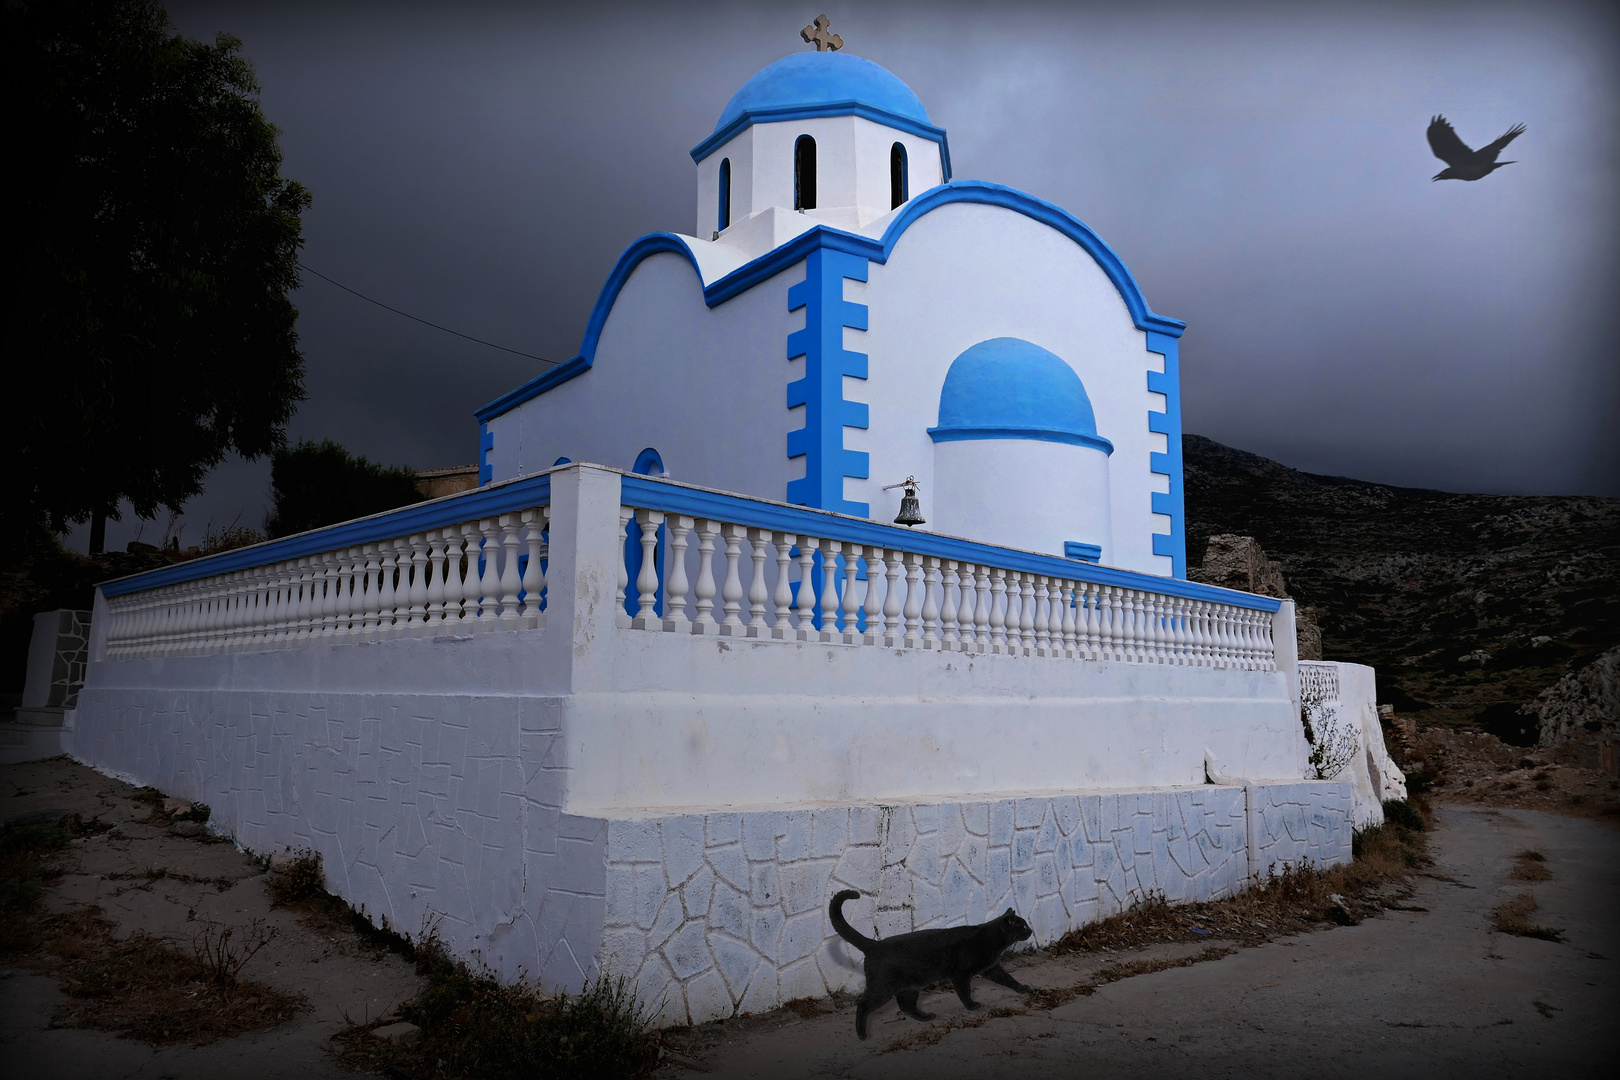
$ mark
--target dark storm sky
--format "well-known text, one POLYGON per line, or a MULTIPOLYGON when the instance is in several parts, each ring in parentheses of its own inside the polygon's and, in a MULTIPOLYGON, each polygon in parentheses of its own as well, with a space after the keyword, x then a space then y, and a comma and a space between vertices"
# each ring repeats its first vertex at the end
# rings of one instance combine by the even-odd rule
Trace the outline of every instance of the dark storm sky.
MULTIPOLYGON (((950 138, 955 175, 1017 186, 1075 212, 1126 260, 1154 309, 1190 324, 1182 348, 1185 429, 1313 471, 1399 484, 1478 492, 1620 494, 1620 372, 1616 193, 1620 191, 1620 22, 1601 4, 969 5, 820 4, 464 6, 170 4, 179 31, 204 39, 223 29, 241 38, 263 84, 263 110, 281 129, 286 174, 313 191, 303 260, 328 276, 422 317, 546 358, 571 358, 607 271, 630 240, 652 230, 692 231, 696 173, 687 151, 708 134, 731 93, 757 69, 803 46, 796 31, 823 9, 852 52, 882 64, 909 84, 950 138), (1520 161, 1478 183, 1438 182, 1423 130, 1438 111, 1476 148, 1520 121, 1529 127, 1504 156, 1520 161)), ((538 372, 540 364, 419 327, 309 277, 297 297, 309 393, 290 435, 334 439, 376 460, 425 468, 474 461, 478 434, 471 410, 538 372)), ((267 501, 268 464, 227 463, 184 518, 184 543, 199 540, 206 523, 259 525, 267 501)), ((108 534, 119 545, 142 527, 131 519, 108 534)))

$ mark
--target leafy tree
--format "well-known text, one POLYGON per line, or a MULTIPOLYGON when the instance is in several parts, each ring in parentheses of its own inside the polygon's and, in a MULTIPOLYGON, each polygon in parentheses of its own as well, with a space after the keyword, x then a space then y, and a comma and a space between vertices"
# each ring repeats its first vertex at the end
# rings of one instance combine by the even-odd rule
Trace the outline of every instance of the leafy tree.
POLYGON ((303 367, 289 292, 296 287, 302 215, 311 197, 298 183, 281 177, 277 130, 261 113, 253 70, 233 37, 221 33, 211 45, 179 37, 154 0, 29 0, 0 7, 0 66, 4 66, 8 201, 3 342, 14 407, 0 426, 0 453, 14 487, 0 513, 23 519, 3 524, 30 530, 92 519, 92 553, 101 548, 105 521, 126 498, 142 518, 180 507, 201 490, 206 473, 232 451, 253 459, 284 444, 284 427, 303 395, 303 367))
POLYGON ((274 507, 265 524, 265 530, 272 538, 313 529, 421 501, 413 469, 378 465, 352 454, 332 440, 316 442, 305 440, 290 448, 277 449, 272 456, 272 488, 274 507))

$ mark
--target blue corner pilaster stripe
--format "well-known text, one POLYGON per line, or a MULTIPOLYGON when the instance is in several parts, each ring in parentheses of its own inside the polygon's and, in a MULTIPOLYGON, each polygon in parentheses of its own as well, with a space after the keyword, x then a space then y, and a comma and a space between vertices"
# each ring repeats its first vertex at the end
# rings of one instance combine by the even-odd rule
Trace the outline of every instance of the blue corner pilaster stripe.
POLYGON ((1178 337, 1150 331, 1146 333, 1148 351, 1164 355, 1164 372, 1147 372, 1147 389, 1165 396, 1165 412, 1148 412, 1149 431, 1165 434, 1167 442, 1167 453, 1153 452, 1150 456, 1151 472, 1169 477, 1169 492, 1153 492, 1151 498, 1152 512, 1169 516, 1171 525, 1169 534, 1155 533, 1152 538, 1154 554, 1172 558, 1172 577, 1185 579, 1187 575, 1184 511, 1182 435, 1178 347, 1178 337))
POLYGON ((819 246, 806 254, 806 278, 788 290, 788 311, 806 309, 805 328, 787 336, 787 360, 805 357, 804 377, 787 385, 787 408, 806 407, 805 427, 787 434, 788 458, 806 457, 806 476, 787 483, 786 502, 862 517, 869 515, 868 503, 847 501, 844 497, 844 477, 869 478, 869 454, 843 448, 843 428, 868 428, 868 405, 843 399, 843 377, 848 376, 864 380, 868 377, 868 356, 843 349, 844 328, 868 329, 868 306, 843 300, 844 279, 868 281, 867 258, 819 246))
POLYGON ((481 422, 480 429, 479 484, 483 485, 491 483, 493 479, 493 465, 490 459, 490 453, 493 447, 494 435, 489 429, 487 422, 481 422))

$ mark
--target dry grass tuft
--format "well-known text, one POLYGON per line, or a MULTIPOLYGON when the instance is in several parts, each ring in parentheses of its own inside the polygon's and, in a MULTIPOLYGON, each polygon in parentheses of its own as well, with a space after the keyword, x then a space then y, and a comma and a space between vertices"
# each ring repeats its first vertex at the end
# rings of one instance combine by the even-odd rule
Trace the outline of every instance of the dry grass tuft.
POLYGON ((548 1080, 552 1078, 632 1078, 648 1076, 659 1059, 659 1038, 651 1029, 651 1017, 624 979, 601 976, 574 995, 545 995, 527 983, 504 985, 486 971, 474 971, 449 955, 432 930, 414 947, 418 972, 428 977, 428 988, 394 1015, 351 1026, 334 1037, 339 1059, 349 1067, 383 1071, 393 1069, 421 1077, 488 1080, 548 1080), (388 1046, 369 1036, 372 1029, 403 1019, 420 1027, 420 1039, 409 1046, 388 1046))
POLYGON ((1425 844, 1422 833, 1393 822, 1393 816, 1384 826, 1362 830, 1356 835, 1354 860, 1350 864, 1323 870, 1307 866, 1276 874, 1238 895, 1222 900, 1171 906, 1160 893, 1138 898, 1130 909, 1067 934, 1049 948, 1053 955, 1107 952, 1138 948, 1151 944, 1221 939, 1254 944, 1328 923, 1353 924, 1386 908, 1402 909, 1399 902, 1411 896, 1405 879, 1422 863, 1425 844))
POLYGON ((297 853, 292 863, 286 869, 274 871, 268 875, 267 886, 274 906, 293 906, 301 902, 320 899, 327 895, 324 886, 324 871, 321 856, 313 851, 306 850, 297 853))
POLYGON ((303 999, 237 976, 252 954, 232 945, 232 929, 215 927, 211 932, 214 961, 182 952, 170 942, 138 932, 122 940, 113 937, 115 925, 93 906, 42 919, 44 953, 25 958, 26 966, 60 975, 68 998, 52 1020, 55 1025, 116 1032, 155 1046, 179 1043, 200 1045, 245 1033, 270 1030, 286 1022, 308 1003, 303 999))
POLYGON ((1491 918, 1491 928, 1495 931, 1512 935, 1556 942, 1563 942, 1564 930, 1533 923, 1528 918, 1539 906, 1532 893, 1526 892, 1494 908, 1491 918))
POLYGON ((1535 881, 1551 880, 1552 874, 1545 864, 1547 857, 1538 851, 1524 850, 1515 857, 1516 863, 1510 877, 1518 880, 1535 881))

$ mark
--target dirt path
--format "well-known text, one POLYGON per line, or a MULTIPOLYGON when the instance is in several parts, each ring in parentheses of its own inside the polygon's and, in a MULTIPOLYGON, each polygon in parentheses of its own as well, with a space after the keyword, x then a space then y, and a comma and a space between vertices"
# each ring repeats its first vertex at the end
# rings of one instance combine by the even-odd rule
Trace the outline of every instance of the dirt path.
MULTIPOLYGON (((855 1040, 851 1008, 761 1031, 738 1030, 698 1061, 713 1077, 1038 1077, 1335 1076, 1424 1077, 1609 1076, 1613 1068, 1612 1026, 1620 1008, 1620 831, 1591 821, 1529 811, 1450 807, 1440 809, 1431 848, 1435 863, 1407 905, 1428 911, 1391 912, 1358 925, 1288 938, 1216 960, 1125 979, 1055 1009, 989 1019, 978 1027, 952 1029, 931 1046, 915 1038, 925 1027, 901 1016, 892 1004, 877 1017, 869 1043, 855 1040), (1564 944, 1490 932, 1492 908, 1527 890, 1540 901, 1535 921, 1565 929, 1564 944), (1510 879, 1515 854, 1527 848, 1542 851, 1552 879, 1533 883, 1510 879), (884 1052, 910 1037, 911 1047, 884 1052)), ((1071 985, 1110 961, 1033 959, 1016 969, 1019 979, 1037 986, 1071 985)), ((935 1030, 970 1018, 951 994, 923 999, 935 1030)), ((979 980, 975 993, 988 1007, 1019 1007, 1020 996, 979 980)), ((1167 947, 1134 955, 1173 957, 1197 953, 1197 947, 1167 947)), ((661 1078, 694 1074, 676 1065, 665 1065, 661 1078)))
POLYGON ((66 874, 45 892, 46 911, 65 911, 84 904, 98 905, 117 925, 120 938, 139 930, 188 949, 200 927, 209 924, 243 928, 261 918, 278 936, 243 969, 242 976, 309 999, 294 1021, 268 1033, 225 1039, 198 1048, 184 1042, 159 1048, 103 1032, 50 1027, 52 1018, 64 998, 55 978, 0 965, 0 1075, 58 1080, 134 1078, 349 1078, 326 1051, 328 1037, 343 1027, 345 1014, 359 1019, 379 1016, 418 992, 415 968, 397 955, 368 947, 348 929, 272 907, 261 868, 228 843, 203 841, 140 822, 150 819, 152 804, 135 798, 136 789, 61 759, 0 768, 0 822, 35 812, 68 813, 117 825, 112 830, 72 841, 66 874))
MULTIPOLYGON (((967 1014, 951 995, 931 995, 922 1004, 939 1017, 928 1026, 903 1018, 892 1005, 875 1017, 871 1041, 858 1043, 849 1006, 803 1020, 786 1012, 695 1029, 694 1066, 716 1077, 991 1077, 1378 1076, 1608 1076, 1613 1017, 1620 1014, 1620 831, 1598 822, 1531 811, 1453 806, 1440 809, 1430 848, 1435 864, 1405 907, 1351 927, 1295 936, 1212 960, 1115 981, 1052 1010, 1009 1015, 967 1014), (1491 910, 1527 890, 1540 902, 1533 921, 1565 929, 1563 944, 1490 932, 1491 910), (1545 854, 1549 881, 1512 880, 1514 856, 1526 848, 1545 854)), ((240 925, 263 918, 280 936, 242 973, 310 1000, 293 1022, 269 1033, 159 1049, 109 1034, 49 1026, 62 996, 54 978, 0 966, 0 1075, 53 1078, 316 1078, 348 1076, 325 1050, 346 1015, 364 1019, 392 1011, 421 985, 405 960, 368 948, 350 932, 271 907, 262 870, 227 843, 204 843, 146 823, 152 808, 129 787, 62 760, 0 768, 0 822, 38 811, 67 812, 118 824, 114 830, 74 841, 66 873, 48 889, 44 904, 54 912, 95 903, 127 934, 137 929, 187 944, 201 921, 240 925)), ((1071 987, 1122 961, 1186 959, 1202 952, 1201 944, 1159 946, 1126 954, 1023 958, 1011 965, 1028 984, 1071 987)), ((981 980, 975 992, 991 1011, 1025 1009, 1023 997, 981 980)), ((666 1080, 699 1073, 671 1062, 658 1074, 666 1080)))

